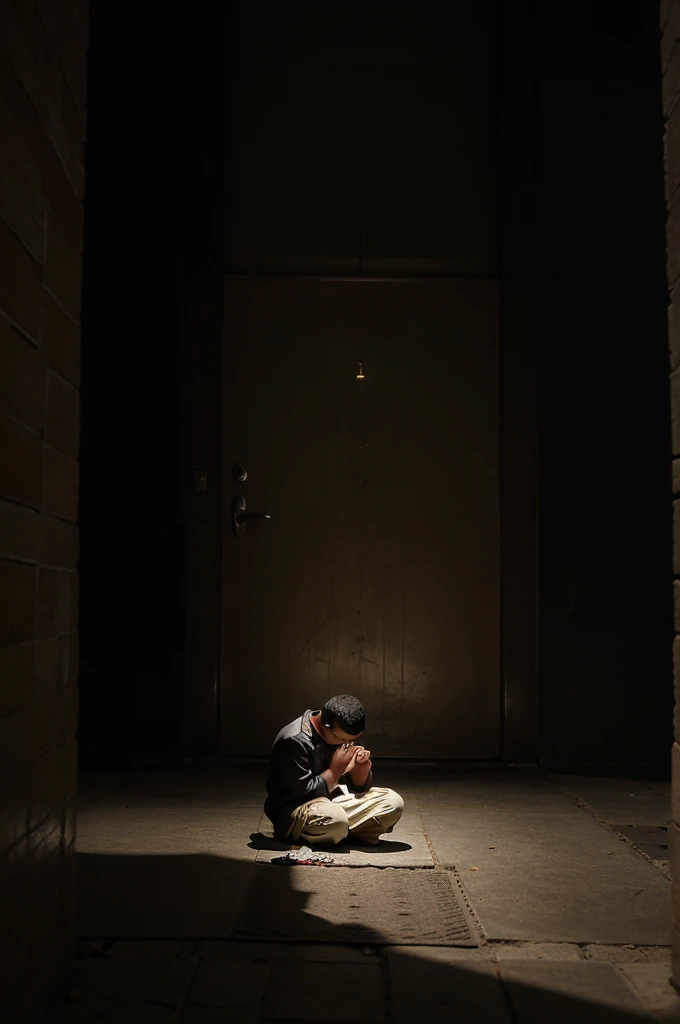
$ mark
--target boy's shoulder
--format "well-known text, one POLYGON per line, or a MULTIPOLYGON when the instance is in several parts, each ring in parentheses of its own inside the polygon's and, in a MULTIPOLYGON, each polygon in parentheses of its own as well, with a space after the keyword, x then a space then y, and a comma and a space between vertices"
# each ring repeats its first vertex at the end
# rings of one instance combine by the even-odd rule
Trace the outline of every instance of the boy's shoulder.
POLYGON ((312 745, 313 727, 309 721, 310 717, 313 712, 308 710, 300 716, 282 728, 277 735, 273 745, 273 749, 280 747, 289 742, 292 741, 306 747, 312 745))

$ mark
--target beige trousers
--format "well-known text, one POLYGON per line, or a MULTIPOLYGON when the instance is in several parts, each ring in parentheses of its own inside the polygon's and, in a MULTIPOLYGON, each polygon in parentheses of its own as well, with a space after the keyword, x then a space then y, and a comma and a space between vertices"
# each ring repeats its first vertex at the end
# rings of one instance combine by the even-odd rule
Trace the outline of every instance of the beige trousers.
POLYGON ((296 808, 291 815, 292 825, 285 839, 291 843, 301 839, 305 844, 324 843, 336 844, 349 834, 369 843, 377 843, 381 834, 390 832, 402 815, 404 803, 400 795, 391 789, 372 787, 366 792, 332 800, 326 797, 314 799, 296 808))

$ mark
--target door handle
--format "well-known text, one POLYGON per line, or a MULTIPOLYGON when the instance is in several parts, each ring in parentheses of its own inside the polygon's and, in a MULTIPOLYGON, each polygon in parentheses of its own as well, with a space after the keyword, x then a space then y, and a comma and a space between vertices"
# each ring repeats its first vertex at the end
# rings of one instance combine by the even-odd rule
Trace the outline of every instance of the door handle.
POLYGON ((246 498, 241 495, 233 495, 231 501, 231 513, 233 533, 237 536, 241 536, 245 533, 246 524, 245 520, 250 519, 261 519, 270 520, 272 515, 259 513, 253 513, 246 510, 246 498))

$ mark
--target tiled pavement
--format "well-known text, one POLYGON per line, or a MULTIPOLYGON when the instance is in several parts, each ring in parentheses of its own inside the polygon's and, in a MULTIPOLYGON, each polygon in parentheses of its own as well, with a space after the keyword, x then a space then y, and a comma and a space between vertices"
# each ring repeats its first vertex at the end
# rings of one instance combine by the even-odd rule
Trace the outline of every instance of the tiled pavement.
POLYGON ((362 950, 340 946, 259 945, 218 941, 143 941, 116 941, 108 950, 95 953, 91 944, 81 944, 76 973, 62 1005, 55 1011, 54 1022, 136 1022, 281 1021, 423 1022, 479 1021, 491 1024, 538 1024, 579 1018, 607 1023, 670 1019, 676 1001, 668 984, 669 968, 668 950, 657 947, 598 947, 561 943, 492 943, 476 950, 435 947, 378 947, 362 950))
MULTIPOLYGON (((660 843, 638 851, 630 837, 611 826, 640 826, 645 839, 654 839, 671 817, 667 790, 634 780, 543 778, 532 772, 438 771, 390 777, 388 782, 407 794, 407 815, 393 839, 401 844, 382 856, 419 860, 420 870, 455 868, 480 926, 480 948, 266 945, 228 941, 213 926, 208 939, 187 932, 193 923, 176 891, 168 890, 161 939, 82 940, 71 986, 55 1009, 53 1021, 198 1022, 410 1022, 478 1021, 493 1024, 557 1024, 578 1019, 613 1024, 647 1020, 680 1021, 677 999, 670 985, 668 880, 660 843), (425 868, 422 850, 427 849, 431 863, 425 868), (175 919, 178 937, 169 937, 175 919)), ((229 903, 244 887, 258 851, 247 843, 260 821, 262 770, 257 768, 232 775, 90 779, 82 789, 81 851, 133 864, 140 855, 153 856, 158 865, 171 854, 203 853, 226 858, 240 870, 229 903)), ((147 935, 149 920, 127 904, 118 935, 147 935)), ((110 914, 106 900, 95 913, 110 914)), ((302 867, 270 870, 328 870, 302 867)))

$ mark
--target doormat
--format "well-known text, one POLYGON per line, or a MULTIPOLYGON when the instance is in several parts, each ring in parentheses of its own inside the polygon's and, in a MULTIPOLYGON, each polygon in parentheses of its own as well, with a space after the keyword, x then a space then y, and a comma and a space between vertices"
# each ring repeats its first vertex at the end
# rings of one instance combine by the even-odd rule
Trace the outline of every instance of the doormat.
POLYGON ((233 940, 267 942, 316 942, 337 944, 388 945, 478 946, 474 926, 450 873, 445 871, 366 868, 360 872, 350 868, 329 869, 319 866, 300 866, 278 870, 256 864, 246 899, 231 935, 233 940))

